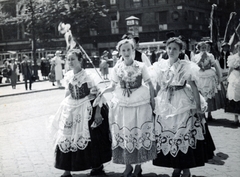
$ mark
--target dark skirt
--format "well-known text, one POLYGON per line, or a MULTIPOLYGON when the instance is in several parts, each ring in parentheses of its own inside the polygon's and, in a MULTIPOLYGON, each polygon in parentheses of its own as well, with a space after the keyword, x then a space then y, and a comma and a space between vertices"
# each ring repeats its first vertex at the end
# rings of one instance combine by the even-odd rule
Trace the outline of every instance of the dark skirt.
POLYGON ((205 125, 205 132, 204 136, 205 140, 197 141, 197 144, 196 149, 192 149, 190 146, 186 154, 182 153, 184 152, 179 151, 176 157, 174 157, 169 153, 165 156, 162 152, 162 150, 158 155, 157 153, 157 158, 153 161, 153 165, 157 166, 173 168, 177 168, 181 169, 192 168, 202 166, 209 160, 213 158, 214 154, 215 146, 213 140, 209 131, 207 123, 205 125))
POLYGON ((220 82, 221 90, 218 90, 218 91, 212 99, 208 99, 207 101, 208 105, 208 109, 207 112, 209 112, 216 111, 216 110, 224 108, 226 103, 226 90, 222 82, 221 84, 220 82))
POLYGON ((228 98, 226 104, 225 108, 225 112, 233 113, 238 114, 240 114, 240 101, 237 101, 237 102, 233 100, 228 100, 228 98))
POLYGON ((94 116, 96 111, 96 106, 93 110, 93 115, 90 121, 89 122, 89 128, 91 140, 88 144, 88 146, 83 150, 79 150, 79 149, 75 152, 71 152, 65 153, 61 152, 58 146, 56 147, 55 154, 55 168, 70 171, 81 171, 89 169, 96 168, 100 166, 104 163, 111 161, 112 154, 111 145, 111 141, 109 128, 108 115, 108 108, 105 104, 101 109, 101 114, 104 119, 101 125, 96 128, 92 129, 91 130, 91 125, 94 120, 94 116))

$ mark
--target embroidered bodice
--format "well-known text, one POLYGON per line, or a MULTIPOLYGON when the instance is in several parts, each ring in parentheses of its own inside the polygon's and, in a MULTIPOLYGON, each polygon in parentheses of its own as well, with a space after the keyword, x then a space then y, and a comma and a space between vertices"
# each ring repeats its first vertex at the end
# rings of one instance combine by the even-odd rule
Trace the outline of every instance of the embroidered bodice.
POLYGON ((90 90, 93 86, 94 85, 90 77, 87 75, 85 70, 83 70, 78 73, 74 74, 73 71, 70 71, 66 73, 65 77, 66 85, 66 90, 67 88, 70 92, 72 98, 75 99, 81 99, 89 95, 90 94, 90 90))
POLYGON ((209 53, 205 52, 200 52, 199 54, 195 55, 194 60, 203 71, 208 69, 212 69, 210 68, 215 64, 215 60, 213 55, 209 53))
POLYGON ((145 82, 149 81, 149 76, 146 70, 146 66, 144 64, 137 61, 133 61, 133 64, 128 66, 126 65, 125 65, 124 61, 121 61, 116 64, 113 70, 112 79, 114 82, 119 83, 121 88, 126 89, 128 89, 129 95, 128 93, 128 97, 131 92, 131 89, 136 89, 142 86, 142 78, 145 82))
POLYGON ((69 85, 68 85, 70 93, 73 99, 81 99, 90 94, 90 89, 88 87, 87 83, 82 84, 81 87, 76 86, 78 85, 72 85, 70 82, 69 85))

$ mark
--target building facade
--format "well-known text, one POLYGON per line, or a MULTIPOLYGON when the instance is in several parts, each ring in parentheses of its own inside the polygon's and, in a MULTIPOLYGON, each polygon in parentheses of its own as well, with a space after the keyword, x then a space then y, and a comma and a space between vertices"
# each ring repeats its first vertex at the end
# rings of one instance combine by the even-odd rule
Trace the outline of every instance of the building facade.
MULTIPOLYGON (((239 20, 240 11, 236 8, 240 6, 240 2, 237 0, 95 0, 99 3, 106 6, 109 10, 107 16, 102 18, 97 27, 88 29, 75 36, 80 43, 90 56, 99 55, 105 50, 109 51, 114 50, 117 43, 126 32, 132 32, 137 31, 136 35, 140 36, 140 42, 163 41, 167 39, 166 33, 170 32, 174 32, 176 36, 183 36, 189 44, 191 50, 191 44, 197 41, 200 41, 202 37, 206 37, 210 36, 210 30, 209 26, 210 22, 210 15, 212 4, 216 4, 217 8, 216 12, 217 16, 217 21, 219 28, 219 38, 223 38, 227 22, 229 18, 229 14, 233 11, 237 11, 237 17, 239 20), (130 17, 134 17, 136 21, 126 20, 130 17)), ((20 51, 31 51, 31 42, 24 34, 24 27, 18 25, 14 25, 7 28, 3 26, 0 27, 0 52, 3 53, 9 50, 20 51)), ((37 47, 37 51, 42 52, 45 50, 64 49, 65 43, 63 36, 59 35, 59 39, 50 43, 47 47, 41 46, 37 47)), ((13 0, 0 0, 0 3, 4 4, 5 8, 12 13, 17 12, 17 7, 13 0)), ((78 0, 80 4, 82 0, 78 0)))

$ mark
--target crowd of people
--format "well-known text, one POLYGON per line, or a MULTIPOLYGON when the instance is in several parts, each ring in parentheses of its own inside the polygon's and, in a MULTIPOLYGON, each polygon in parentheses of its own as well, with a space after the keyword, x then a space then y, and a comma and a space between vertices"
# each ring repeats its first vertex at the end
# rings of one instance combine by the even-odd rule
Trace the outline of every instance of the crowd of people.
POLYGON ((61 177, 72 177, 71 172, 91 169, 90 176, 104 175, 104 163, 111 161, 116 164, 125 165, 125 169, 120 177, 141 177, 143 172, 141 166, 145 162, 152 161, 153 166, 173 168, 172 177, 191 177, 191 168, 203 166, 214 156, 215 146, 207 122, 212 120, 211 112, 220 109, 235 115, 235 125, 239 125, 238 115, 240 114, 240 42, 236 44, 239 53, 229 55, 223 63, 224 69, 221 68, 222 64, 214 56, 209 49, 209 42, 200 42, 193 55, 183 53, 184 43, 179 37, 170 37, 166 42, 166 51, 153 62, 137 49, 139 38, 126 33, 118 43, 114 52, 116 58, 109 78, 108 61, 108 51, 104 51, 100 64, 100 71, 104 79, 110 79, 110 85, 105 90, 100 90, 92 77, 86 73, 83 67, 85 58, 79 49, 70 49, 67 53, 67 62, 71 69, 64 75, 66 95, 55 115, 50 116, 49 129, 52 134, 55 150, 55 167, 64 171, 61 177), (103 95, 110 92, 114 94, 108 105, 103 95), (223 76, 228 66, 227 80, 229 84, 225 88, 223 84, 223 76))
MULTIPOLYGON (((32 83, 36 80, 36 76, 34 74, 34 68, 32 59, 28 56, 23 54, 23 58, 19 61, 18 59, 14 58, 4 60, 2 69, 0 69, 0 84, 4 83, 3 82, 3 78, 5 78, 5 83, 10 83, 12 87, 12 89, 16 89, 17 82, 21 82, 20 78, 22 74, 22 81, 24 81, 26 90, 30 89, 31 91, 32 87, 32 83)), ((64 70, 65 68, 65 72, 69 70, 68 67, 64 67, 65 61, 63 57, 62 51, 57 50, 55 54, 48 55, 47 58, 42 58, 37 70, 40 70, 41 74, 43 80, 48 80, 53 83, 52 84, 54 87, 56 81, 58 87, 62 87, 61 81, 63 78, 64 70)))

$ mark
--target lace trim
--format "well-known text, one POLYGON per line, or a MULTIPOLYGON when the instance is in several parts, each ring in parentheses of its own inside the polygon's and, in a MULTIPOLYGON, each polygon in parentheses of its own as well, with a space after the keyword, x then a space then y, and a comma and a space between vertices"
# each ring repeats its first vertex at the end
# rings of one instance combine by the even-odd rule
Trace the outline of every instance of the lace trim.
POLYGON ((90 135, 89 131, 88 122, 91 119, 92 115, 92 107, 90 103, 91 102, 87 103, 84 103, 87 105, 84 105, 76 107, 69 107, 63 106, 62 105, 61 110, 56 116, 57 119, 59 115, 60 117, 59 123, 57 126, 56 142, 55 142, 59 147, 62 152, 66 153, 70 151, 74 152, 78 149, 82 150, 86 148, 90 139, 90 135))
POLYGON ((162 121, 157 121, 156 124, 160 128, 155 129, 160 131, 158 133, 156 130, 157 149, 157 153, 159 153, 162 151, 165 156, 169 153, 174 157, 176 157, 179 151, 183 152, 185 155, 187 152, 189 147, 193 149, 196 149, 198 139, 199 140, 204 140, 204 135, 203 137, 204 131, 204 125, 203 127, 204 122, 202 122, 194 116, 190 116, 184 125, 178 127, 175 131, 167 129, 165 130, 163 129, 164 125, 160 122, 162 121))
POLYGON ((131 130, 126 127, 122 127, 122 128, 117 124, 113 124, 111 125, 113 130, 114 130, 112 136, 112 148, 115 149, 118 147, 122 147, 120 148, 125 149, 130 153, 131 153, 135 150, 134 149, 140 150, 139 149, 143 148, 147 150, 150 150, 155 140, 153 132, 154 130, 154 126, 153 122, 149 121, 150 122, 146 122, 140 127, 136 127, 132 129, 131 130))
POLYGON ((58 142, 58 144, 59 148, 62 152, 67 153, 71 151, 72 152, 76 152, 78 149, 83 150, 87 147, 88 143, 91 141, 90 138, 82 137, 84 136, 79 135, 78 139, 76 140, 71 139, 71 137, 61 137, 58 142))

